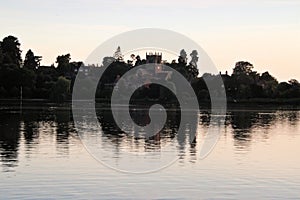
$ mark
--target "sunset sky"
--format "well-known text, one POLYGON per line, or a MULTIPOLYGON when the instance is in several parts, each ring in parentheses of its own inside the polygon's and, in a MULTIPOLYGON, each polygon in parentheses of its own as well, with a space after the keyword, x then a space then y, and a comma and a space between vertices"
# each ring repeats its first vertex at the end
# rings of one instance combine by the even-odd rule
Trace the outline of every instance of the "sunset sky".
POLYGON ((20 0, 0 1, 0 39, 12 34, 18 37, 22 45, 23 55, 30 48, 38 55, 43 55, 42 64, 47 65, 54 63, 57 56, 63 54, 70 53, 73 60, 77 61, 86 59, 91 52, 104 41, 117 34, 130 30, 141 28, 164 28, 184 34, 195 41, 206 51, 220 71, 228 70, 231 74, 235 61, 246 60, 254 64, 255 70, 259 72, 268 71, 280 81, 286 81, 292 78, 300 79, 300 65, 298 61, 300 54, 300 0, 230 0, 224 1, 214 0, 210 1, 202 0, 181 1, 177 0, 122 0, 103 1, 99 0, 55 0, 49 1, 27 0, 20 0))

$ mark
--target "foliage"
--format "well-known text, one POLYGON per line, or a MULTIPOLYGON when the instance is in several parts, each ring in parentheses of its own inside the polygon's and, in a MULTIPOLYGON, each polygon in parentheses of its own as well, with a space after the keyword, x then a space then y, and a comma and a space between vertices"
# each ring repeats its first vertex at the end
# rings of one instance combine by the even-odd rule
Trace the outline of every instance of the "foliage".
POLYGON ((17 38, 13 36, 7 36, 9 37, 5 37, 1 43, 0 41, 0 44, 2 64, 5 65, 5 64, 14 65, 18 67, 20 67, 22 60, 21 55, 20 44, 17 38))
MULTIPOLYGON (((61 55, 56 58, 57 67, 52 66, 40 66, 41 57, 35 55, 31 49, 28 50, 25 57, 23 67, 19 39, 13 36, 7 36, 0 43, 0 98, 19 98, 21 86, 23 89, 23 98, 31 98, 48 99, 56 102, 60 102, 70 100, 73 86, 76 77, 82 80, 82 92, 88 94, 91 89, 92 82, 98 81, 98 86, 96 92, 96 98, 109 99, 116 82, 128 71, 132 68, 150 62, 137 55, 132 55, 132 59, 125 63, 119 46, 113 56, 103 57, 102 67, 90 66, 84 66, 83 62, 77 62, 71 61, 71 54, 67 54, 61 55), (95 75, 100 72, 104 73, 101 79, 95 75)), ((183 49, 179 52, 178 61, 174 60, 170 63, 163 63, 176 70, 186 78, 191 84, 199 100, 205 102, 209 101, 210 98, 207 86, 211 80, 213 82, 220 76, 222 77, 228 101, 241 101, 261 98, 268 99, 275 99, 300 98, 300 84, 295 78, 287 82, 279 82, 268 71, 260 74, 253 70, 255 66, 247 61, 240 61, 236 63, 231 76, 228 73, 219 75, 207 74, 203 74, 200 78, 197 64, 199 59, 198 52, 194 49, 190 54, 190 59, 188 63, 188 53, 183 49)), ((145 98, 169 101, 174 97, 164 88, 157 85, 152 85, 138 89, 133 97, 139 99, 145 98)), ((128 85, 125 83, 119 85, 119 89, 126 90, 128 85)), ((173 85, 171 76, 169 83, 173 85)))
POLYGON ((41 56, 35 56, 31 49, 29 49, 26 54, 25 57, 24 63, 23 67, 28 69, 35 70, 40 66, 41 56))
POLYGON ((57 65, 57 69, 60 74, 61 75, 65 75, 71 70, 70 63, 69 63, 71 59, 70 54, 65 54, 67 55, 62 55, 57 57, 56 60, 57 65))
POLYGON ((254 66, 250 63, 246 61, 240 61, 238 62, 237 62, 234 69, 233 70, 233 75, 250 75, 252 71, 253 67, 254 66))
POLYGON ((67 79, 61 76, 60 76, 57 81, 53 86, 51 90, 50 97, 51 100, 57 102, 62 102, 68 99, 68 98, 70 94, 70 87, 71 83, 70 80, 67 79))

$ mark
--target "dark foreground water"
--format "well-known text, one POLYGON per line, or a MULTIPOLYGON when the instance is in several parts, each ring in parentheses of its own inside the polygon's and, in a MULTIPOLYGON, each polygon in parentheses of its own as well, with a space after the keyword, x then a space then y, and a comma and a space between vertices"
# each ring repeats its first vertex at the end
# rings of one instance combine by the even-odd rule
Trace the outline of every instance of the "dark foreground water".
MULTIPOLYGON (((52 108, 39 109, 38 108, 25 109, 22 113, 8 109, 0 111, 0 199, 147 199, 300 199, 300 111, 274 110, 261 111, 249 110, 233 110, 228 112, 220 140, 210 155, 202 160, 198 158, 200 140, 193 144, 178 141, 176 134, 178 120, 176 112, 172 115, 164 131, 160 134, 146 141, 142 138, 128 136, 118 130, 105 111, 101 111, 99 117, 102 128, 101 133, 101 143, 99 147, 116 154, 112 161, 118 167, 118 161, 126 158, 118 156, 120 151, 157 152, 168 143, 173 144, 178 150, 178 160, 170 166, 154 173, 138 174, 122 173, 111 169, 98 162, 87 151, 76 132, 72 118, 71 111, 52 108)), ((201 118, 197 127, 198 139, 208 129, 210 117, 208 113, 202 112, 197 115, 201 118)), ((142 123, 148 120, 139 117, 142 123)), ((127 163, 134 166, 136 163, 127 163)))

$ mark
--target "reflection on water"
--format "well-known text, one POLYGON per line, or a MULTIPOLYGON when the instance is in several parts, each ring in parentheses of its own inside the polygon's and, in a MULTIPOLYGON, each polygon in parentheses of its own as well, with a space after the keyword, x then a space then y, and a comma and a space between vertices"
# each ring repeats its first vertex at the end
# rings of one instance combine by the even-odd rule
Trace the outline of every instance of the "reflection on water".
MULTIPOLYGON (((141 150, 146 152, 159 150, 170 143, 174 143, 178 151, 179 162, 174 166, 174 172, 170 168, 169 174, 164 174, 166 178, 177 177, 176 173, 184 169, 185 176, 192 180, 197 173, 203 176, 214 176, 214 170, 222 170, 211 160, 216 156, 225 168, 231 166, 237 172, 227 176, 233 176, 235 182, 239 182, 240 186, 236 188, 232 186, 229 191, 225 186, 216 193, 211 189, 206 197, 222 197, 229 194, 228 198, 239 197, 246 198, 255 197, 276 198, 282 194, 289 198, 295 198, 293 191, 300 188, 300 169, 299 150, 292 146, 293 142, 300 141, 299 126, 299 111, 281 111, 277 110, 259 111, 250 110, 246 111, 241 110, 229 111, 227 115, 222 135, 215 151, 204 162, 198 159, 199 146, 210 124, 210 114, 204 111, 199 114, 195 113, 190 114, 195 118, 199 117, 199 124, 186 124, 185 134, 177 135, 178 127, 181 119, 179 111, 168 110, 167 122, 162 130, 149 138, 143 137, 140 130, 134 130, 128 124, 127 133, 122 132, 116 125, 109 110, 103 110, 99 109, 97 114, 99 122, 102 128, 102 141, 110 145, 112 149, 120 147, 128 151, 141 150), (282 186, 289 191, 281 191, 276 194, 262 194, 258 192, 257 196, 243 192, 250 184, 261 185, 275 191, 282 186), (256 176, 264 176, 269 173, 278 178, 278 184, 263 178, 262 183, 254 181, 260 177, 250 178, 256 169, 267 170, 256 176), (191 144, 188 139, 190 132, 197 131, 197 136, 191 144), (267 156, 268 149, 277 150, 274 156, 271 151, 267 156), (260 160, 260 154, 267 157, 264 161, 260 160), (285 163, 289 163, 291 169, 285 169, 285 163), (194 172, 189 173, 189 168, 195 169, 194 172), (242 173, 237 166, 244 168, 242 173), (237 161, 236 165, 233 164, 236 157, 237 161)), ((51 165, 56 165, 56 159, 60 158, 77 163, 77 167, 84 166, 85 159, 79 156, 83 151, 83 147, 76 133, 70 109, 41 109, 29 110, 25 109, 22 113, 14 112, 8 110, 0 112, 0 162, 2 170, 0 174, 21 173, 34 165, 51 169, 51 165)), ((135 122, 140 125, 149 124, 149 117, 146 110, 132 110, 131 115, 135 122)), ((119 187, 119 192, 112 195, 116 198, 124 197, 124 193, 128 192, 128 188, 119 187)), ((183 193, 197 192, 193 185, 185 189, 181 184, 180 188, 183 193)), ((212 181, 211 185, 217 184, 216 180, 227 179, 224 177, 207 178, 212 181)), ((175 198, 179 195, 171 196, 164 190, 157 192, 163 196, 175 198)), ((107 170, 104 180, 117 172, 107 170)), ((61 173, 58 169, 44 172, 52 174, 61 173)), ((2 186, 9 183, 8 179, 3 178, 2 186)), ((54 178, 61 181, 65 178, 62 172, 62 177, 54 178)), ((92 183, 94 178, 90 177, 85 180, 92 183)), ((12 195, 12 191, 7 187, 8 195, 12 195)), ((73 166, 68 166, 71 171, 73 166)), ((139 191, 134 194, 139 196, 139 191)), ((159 179, 161 183, 165 179, 159 179)), ((159 198, 153 194, 152 197, 159 198)), ((33 177, 35 172, 31 172, 33 177)), ((151 178, 146 179, 151 182, 151 178)))
POLYGON ((15 115, 10 115, 6 116, 1 116, 0 135, 0 148, 1 162, 5 170, 8 170, 16 166, 18 162, 18 152, 19 148, 20 132, 20 117, 15 115))
MULTIPOLYGON (((39 137, 53 137, 55 134, 55 145, 60 154, 68 154, 69 139, 74 138, 78 139, 72 119, 72 115, 70 110, 57 111, 53 110, 33 111, 24 110, 22 114, 14 112, 2 112, 0 116, 0 147, 1 163, 4 169, 9 171, 18 165, 18 153, 21 140, 23 140, 26 152, 30 152, 40 142, 39 137)), ((177 135, 178 128, 180 123, 180 112, 173 110, 168 111, 167 122, 162 130, 156 134, 148 138, 142 137, 141 130, 133 130, 128 124, 126 134, 116 125, 110 110, 102 110, 97 110, 98 119, 102 129, 104 141, 116 146, 131 145, 127 140, 133 140, 134 147, 139 148, 142 143, 146 150, 160 148, 161 145, 167 145, 170 141, 175 140, 181 153, 180 158, 184 158, 186 153, 190 153, 193 160, 195 158, 197 149, 197 138, 194 138, 193 142, 189 143, 186 138, 191 132, 198 131, 198 135, 205 135, 205 131, 209 127, 210 119, 210 114, 204 111, 200 113, 199 122, 198 127, 194 124, 187 124, 185 134, 177 135), (132 133, 128 136, 127 133, 132 133), (188 151, 185 150, 188 146, 188 151)), ((265 112, 253 111, 232 111, 227 113, 225 124, 225 131, 230 128, 236 151, 248 148, 253 140, 256 140, 254 133, 257 129, 263 130, 262 138, 269 139, 268 130, 278 123, 285 124, 289 126, 297 126, 299 119, 299 111, 269 111, 265 112)), ((138 125, 143 126, 149 124, 150 120, 146 109, 132 110, 131 115, 133 119, 138 125)), ((197 113, 190 113, 193 117, 197 118, 197 113)), ((131 149, 132 145, 126 148, 131 149)), ((123 123, 126 124, 126 119, 123 123)))
POLYGON ((57 149, 59 149, 61 154, 68 154, 68 145, 70 136, 77 137, 72 120, 70 111, 64 111, 34 110, 26 110, 20 114, 19 112, 14 112, 6 111, 0 113, 0 147, 1 163, 3 167, 4 171, 10 171, 18 165, 18 155, 20 148, 20 143, 23 142, 25 152, 29 154, 35 149, 35 146, 39 145, 40 138, 51 137, 55 135, 56 141, 55 145, 57 149))
MULTIPOLYGON (((112 140, 110 141, 119 145, 127 140, 134 140, 136 145, 143 144, 146 149, 154 148, 155 149, 160 148, 160 145, 167 143, 171 140, 174 139, 179 127, 180 121, 181 115, 180 117, 180 112, 175 110, 167 111, 167 118, 166 122, 167 122, 164 126, 162 130, 148 137, 146 137, 143 129, 138 129, 131 124, 128 119, 124 118, 124 125, 123 130, 125 129, 126 133, 123 131, 122 132, 113 119, 112 114, 110 110, 98 110, 97 114, 103 133, 103 137, 106 137, 112 140), (120 138, 117 140, 114 138, 120 138)), ((149 113, 147 108, 143 109, 132 109, 130 114, 134 122, 138 125, 142 127, 148 125, 150 121, 149 113)), ((117 114, 123 114, 122 110, 117 114)), ((196 119, 197 115, 194 116, 196 119)), ((195 128, 193 131, 195 132, 195 128)))

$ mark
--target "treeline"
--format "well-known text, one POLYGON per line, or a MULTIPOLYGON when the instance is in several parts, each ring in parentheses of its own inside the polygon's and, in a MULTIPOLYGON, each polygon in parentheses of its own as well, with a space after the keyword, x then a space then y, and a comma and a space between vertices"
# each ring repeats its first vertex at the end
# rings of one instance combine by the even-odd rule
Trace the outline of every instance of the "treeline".
POLYGON ((41 66, 40 63, 43 57, 34 55, 32 50, 28 50, 23 61, 21 54, 20 43, 17 37, 9 36, 3 39, 0 43, 0 99, 13 99, 22 97, 25 99, 45 99, 53 101, 62 101, 70 99, 71 86, 76 76, 76 71, 82 64, 82 62, 70 62, 71 58, 69 54, 58 56, 56 60, 57 68, 53 65, 49 66, 41 66))
MULTIPOLYGON (((86 83, 98 80, 100 78, 95 76, 97 70, 103 70, 105 67, 91 66, 84 66, 83 62, 71 62, 71 54, 62 55, 58 56, 55 61, 57 66, 41 66, 42 57, 34 54, 32 50, 28 50, 23 61, 21 54, 20 43, 17 37, 9 36, 3 39, 0 43, 0 99, 16 99, 22 97, 25 99, 46 99, 51 101, 60 102, 71 100, 72 89, 75 79, 78 75, 81 80, 86 83)), ((221 76, 224 82, 227 97, 229 101, 236 102, 244 100, 248 101, 252 99, 287 99, 300 98, 300 85, 298 81, 294 79, 287 82, 278 82, 268 71, 261 74, 253 70, 253 66, 251 63, 244 61, 237 62, 231 75, 227 73, 214 75, 210 74, 203 74, 200 78, 197 68, 198 55, 196 50, 190 53, 191 58, 189 64, 186 51, 182 50, 177 60, 173 60, 171 63, 165 62, 164 64, 169 66, 181 73, 191 84, 194 89, 197 96, 200 101, 209 101, 209 92, 207 88, 207 83, 214 80, 217 76, 221 76)), ((116 81, 125 73, 133 67, 147 63, 148 61, 132 54, 132 59, 125 62, 123 58, 119 47, 114 55, 103 59, 102 66, 109 66, 99 81, 96 96, 99 99, 109 99, 116 81)), ((162 89, 152 84, 151 86, 136 92, 136 98, 144 98, 146 93, 147 98, 154 99, 166 99, 173 95, 165 91, 161 93, 162 89)), ((81 91, 89 91, 88 86, 81 91)))
POLYGON ((269 72, 265 72, 261 74, 253 70, 253 65, 246 61, 238 61, 233 69, 233 73, 230 75, 226 72, 225 74, 213 75, 209 74, 205 74, 200 78, 196 78, 193 83, 194 90, 197 92, 197 96, 207 98, 208 94, 209 96, 204 80, 208 80, 213 81, 216 76, 221 76, 223 80, 226 93, 227 97, 227 101, 234 102, 245 102, 254 101, 262 102, 266 101, 273 102, 289 102, 285 100, 290 100, 300 98, 300 83, 296 79, 292 79, 287 82, 278 82, 276 78, 272 76, 269 72))

